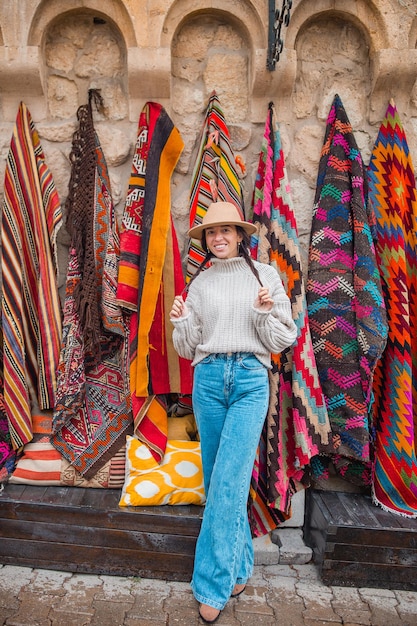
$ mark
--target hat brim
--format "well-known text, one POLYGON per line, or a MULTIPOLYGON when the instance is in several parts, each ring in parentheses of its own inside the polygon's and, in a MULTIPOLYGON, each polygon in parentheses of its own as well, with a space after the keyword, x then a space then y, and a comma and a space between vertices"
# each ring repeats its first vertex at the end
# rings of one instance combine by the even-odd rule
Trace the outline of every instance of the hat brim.
POLYGON ((244 221, 229 221, 221 220, 223 221, 213 222, 207 225, 202 224, 195 226, 188 231, 188 236, 193 239, 201 240, 203 232, 205 229, 217 226, 224 225, 231 225, 240 226, 248 235, 252 235, 257 231, 257 227, 252 223, 244 221))

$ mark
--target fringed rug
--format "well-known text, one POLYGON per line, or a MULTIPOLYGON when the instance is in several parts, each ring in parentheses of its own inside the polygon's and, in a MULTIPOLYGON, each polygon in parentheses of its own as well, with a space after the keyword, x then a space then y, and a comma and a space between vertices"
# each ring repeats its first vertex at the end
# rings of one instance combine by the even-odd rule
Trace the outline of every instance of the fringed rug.
POLYGON ((375 456, 372 486, 374 501, 388 511, 410 517, 417 517, 417 470, 416 447, 417 425, 417 298, 416 288, 417 270, 417 193, 413 166, 404 130, 395 105, 392 101, 388 107, 373 149, 368 170, 369 184, 369 201, 376 215, 377 225, 377 243, 376 248, 388 318, 388 338, 386 348, 375 370, 373 415, 375 428, 375 456))
POLYGON ((172 343, 172 326, 169 319, 169 312, 175 295, 184 290, 184 281, 178 244, 170 210, 171 198, 170 187, 172 174, 183 149, 183 142, 177 129, 163 107, 159 103, 147 102, 140 115, 136 145, 122 223, 120 260, 117 292, 118 302, 129 313, 130 345, 130 386, 135 432, 139 439, 148 445, 155 458, 160 461, 164 455, 167 439, 167 415, 164 398, 158 396, 171 393, 190 394, 192 385, 191 363, 177 356, 172 343))
MULTIPOLYGON (((242 193, 240 181, 236 167, 236 162, 231 145, 230 135, 217 94, 213 92, 210 97, 201 134, 196 162, 193 173, 190 191, 190 205, 189 220, 190 228, 201 223, 209 205, 216 200, 231 202, 241 209, 242 217, 244 212, 242 193)), ((191 239, 188 247, 187 280, 192 277, 205 256, 199 241, 191 239)))
POLYGON ((3 360, 4 394, 4 409, 7 416, 11 441, 15 450, 32 439, 31 410, 33 398, 42 409, 54 407, 56 383, 56 369, 59 359, 61 336, 61 310, 58 293, 55 250, 56 235, 62 223, 62 216, 60 202, 51 173, 46 164, 40 140, 31 116, 25 104, 20 103, 6 164, 1 230, 2 296, 2 321, 3 339, 1 347, 3 360))
POLYGON ((376 364, 385 346, 387 333, 386 314, 372 234, 375 217, 367 207, 366 196, 366 171, 347 116, 340 97, 336 94, 329 113, 319 167, 310 241, 308 283, 306 293, 310 326, 320 382, 325 396, 332 431, 331 444, 322 450, 328 457, 317 456, 313 465, 314 477, 317 483, 328 478, 329 458, 333 463, 337 472, 347 480, 360 486, 370 485, 370 452, 372 417, 372 380, 376 364))
POLYGON ((79 108, 78 115, 81 124, 73 139, 73 168, 67 205, 69 228, 71 240, 66 286, 62 348, 57 378, 58 384, 54 414, 52 444, 84 478, 91 478, 118 451, 125 441, 126 435, 132 433, 132 417, 127 376, 128 360, 127 330, 121 310, 116 301, 117 273, 119 254, 119 237, 106 163, 93 123, 92 106, 93 93, 90 91, 89 104, 79 108))
POLYGON ((322 444, 328 444, 330 429, 324 398, 318 378, 308 321, 297 228, 278 124, 274 106, 270 103, 266 122, 255 184, 253 200, 253 222, 258 225, 258 232, 252 236, 251 246, 253 257, 274 267, 281 277, 292 305, 292 315, 299 331, 295 344, 281 353, 272 355, 272 369, 270 373, 270 403, 266 422, 263 430, 259 456, 259 464, 255 470, 252 485, 255 496, 251 504, 250 514, 253 535, 263 535, 276 527, 289 513, 292 494, 303 485, 309 485, 309 466, 311 457, 319 453, 322 444))

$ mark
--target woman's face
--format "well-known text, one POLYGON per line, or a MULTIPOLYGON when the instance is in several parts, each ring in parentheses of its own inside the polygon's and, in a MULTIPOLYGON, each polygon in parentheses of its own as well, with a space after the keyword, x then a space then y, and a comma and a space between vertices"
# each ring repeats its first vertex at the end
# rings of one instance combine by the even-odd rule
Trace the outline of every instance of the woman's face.
POLYGON ((232 225, 221 225, 207 228, 205 231, 206 244, 209 251, 218 258, 222 259, 226 259, 238 256, 238 245, 242 240, 242 236, 237 231, 236 226, 232 225))

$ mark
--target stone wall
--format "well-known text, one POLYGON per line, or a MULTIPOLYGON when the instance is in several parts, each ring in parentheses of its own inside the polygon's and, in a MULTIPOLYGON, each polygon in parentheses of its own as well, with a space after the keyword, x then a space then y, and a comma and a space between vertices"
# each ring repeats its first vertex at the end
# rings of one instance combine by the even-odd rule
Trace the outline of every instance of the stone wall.
MULTIPOLYGON (((181 246, 185 252, 188 221, 188 196, 196 146, 209 96, 216 89, 231 132, 234 151, 242 157, 247 167, 243 183, 246 208, 250 204, 268 103, 273 101, 277 110, 304 258, 307 250, 318 163, 328 110, 336 92, 341 96, 366 164, 390 97, 395 99, 407 136, 411 153, 417 164, 417 1, 409 0, 294 0, 289 27, 283 30, 285 47, 274 72, 267 71, 268 23, 268 0, 24 0, 2 0, 0 7, 0 181, 3 181, 6 156, 19 103, 22 99, 31 112, 60 195, 64 205, 70 173, 69 155, 78 106, 87 102, 88 88, 100 88, 106 108, 103 115, 96 114, 96 126, 109 167, 114 201, 119 215, 123 212, 139 115, 145 101, 154 100, 164 105, 182 134, 185 147, 172 181, 172 206, 181 246)), ((62 271, 66 262, 66 234, 62 231, 60 242, 62 271)))

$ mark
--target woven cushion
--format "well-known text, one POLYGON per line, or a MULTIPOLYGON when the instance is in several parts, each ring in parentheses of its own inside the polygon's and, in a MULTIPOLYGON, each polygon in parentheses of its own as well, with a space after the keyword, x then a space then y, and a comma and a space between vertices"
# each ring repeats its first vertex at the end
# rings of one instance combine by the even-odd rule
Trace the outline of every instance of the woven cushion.
POLYGON ((18 462, 14 471, 9 480, 10 483, 35 485, 61 485, 61 455, 50 443, 40 442, 33 443, 31 442, 25 445, 22 455, 18 462))
POLYGON ((52 413, 44 412, 32 416, 33 437, 32 441, 24 446, 23 451, 8 482, 16 484, 41 485, 61 485, 88 488, 122 488, 125 476, 125 445, 97 471, 94 477, 88 480, 83 477, 56 449, 50 442, 52 425, 52 413))
POLYGON ((200 443, 195 441, 168 440, 163 461, 159 466, 147 446, 134 437, 128 435, 126 443, 126 475, 119 506, 140 506, 200 504, 204 504, 205 500, 201 459, 200 443))
POLYGON ((61 467, 61 485, 88 488, 94 488, 121 489, 124 483, 125 471, 125 444, 123 447, 101 467, 91 479, 85 479, 66 459, 62 458, 61 467))

